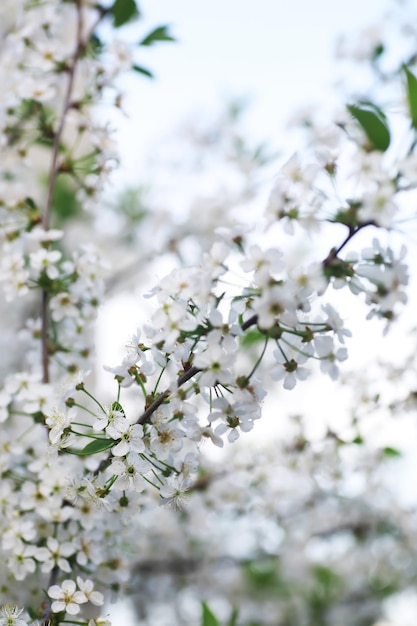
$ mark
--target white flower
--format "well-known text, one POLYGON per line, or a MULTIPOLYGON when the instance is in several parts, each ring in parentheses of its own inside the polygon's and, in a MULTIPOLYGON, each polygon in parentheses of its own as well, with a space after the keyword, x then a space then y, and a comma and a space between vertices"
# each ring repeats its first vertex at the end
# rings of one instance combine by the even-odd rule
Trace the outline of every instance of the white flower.
POLYGON ((26 235, 27 240, 32 241, 38 242, 43 244, 48 243, 62 239, 64 233, 62 230, 52 229, 46 230, 39 226, 34 228, 29 232, 26 235))
POLYGON ((150 469, 149 463, 143 460, 135 453, 130 452, 125 459, 121 459, 113 460, 110 467, 110 471, 118 477, 114 487, 120 490, 132 490, 138 492, 142 492, 146 485, 146 482, 142 475, 150 469))
POLYGON ((43 272, 52 280, 59 276, 59 271, 55 265, 61 258, 62 254, 57 250, 47 250, 43 248, 30 254, 30 265, 32 269, 36 270, 36 276, 43 272))
POLYGON ((88 626, 112 626, 112 625, 111 621, 106 618, 102 617, 98 617, 96 618, 89 619, 88 626))
POLYGON ((272 287, 264 289, 261 296, 254 301, 253 309, 258 314, 258 324, 261 329, 268 329, 273 327, 277 320, 281 318, 285 313, 287 323, 297 324, 296 315, 292 313, 295 307, 295 302, 292 290, 291 285, 287 284, 274 284, 272 287))
POLYGON ((300 364, 307 362, 307 359, 313 355, 313 349, 311 345, 303 343, 301 337, 297 336, 291 336, 291 345, 287 341, 277 342, 278 348, 274 350, 273 354, 277 364, 271 369, 271 378, 274 380, 284 380, 283 387, 288 390, 292 390, 298 381, 304 381, 310 374, 310 370, 300 364))
POLYGON ((20 617, 23 613, 23 609, 19 609, 18 607, 5 605, 0 610, 0 626, 28 626, 28 622, 24 619, 20 617))
POLYGON ((377 187, 379 188, 375 192, 364 195, 361 208, 359 209, 358 216, 362 222, 372 222, 385 228, 391 228, 393 224, 394 218, 398 211, 398 207, 393 199, 396 189, 391 181, 387 181, 377 187))
POLYGON ((180 451, 183 445, 184 432, 171 423, 161 423, 154 429, 150 444, 151 449, 159 459, 167 459, 170 455, 180 451))
POLYGON ((275 275, 285 269, 285 264, 282 251, 276 248, 271 248, 264 251, 259 246, 255 245, 249 248, 249 257, 240 263, 245 272, 254 271, 254 282, 260 286, 267 286, 271 279, 271 275, 275 275))
POLYGON ((63 581, 61 586, 57 585, 52 585, 48 590, 48 596, 54 600, 52 604, 51 608, 54 613, 58 613, 64 611, 71 615, 75 615, 79 613, 80 609, 79 605, 88 602, 87 598, 84 592, 76 589, 76 584, 72 579, 67 579, 63 581))
POLYGON ((109 425, 106 429, 106 434, 116 440, 120 439, 120 442, 112 448, 112 454, 115 456, 126 456, 131 451, 140 453, 145 451, 145 445, 143 439, 143 426, 138 424, 130 424, 127 419, 123 420, 117 420, 113 425, 109 425))
POLYGON ((36 564, 33 558, 35 551, 35 547, 31 545, 26 545, 19 540, 13 548, 13 552, 7 561, 7 565, 17 581, 21 581, 25 579, 27 575, 35 572, 36 568, 36 564))
POLYGON ((181 476, 179 477, 172 477, 168 478, 166 483, 160 488, 160 495, 164 504, 173 509, 182 509, 187 502, 188 498, 187 492, 189 488, 188 482, 181 476))
POLYGON ((99 431, 103 430, 110 425, 115 425, 119 423, 123 423, 126 418, 121 411, 110 406, 111 407, 105 407, 105 412, 96 416, 96 420, 94 421, 93 426, 94 430, 99 431))
POLYGON ((4 422, 9 416, 9 406, 12 400, 12 399, 11 395, 4 389, 0 391, 0 422, 4 422))
POLYGON ((60 570, 68 573, 71 572, 71 567, 68 561, 65 557, 71 556, 75 551, 75 547, 69 542, 59 543, 55 537, 48 537, 46 547, 42 547, 37 549, 35 556, 37 560, 42 562, 41 571, 44 572, 50 572, 54 566, 58 566, 60 570))
POLYGON ((50 302, 51 316, 54 321, 60 321, 66 317, 76 317, 79 315, 79 311, 76 305, 76 299, 70 293, 66 292, 62 292, 51 298, 50 302))
POLYGON ((34 383, 29 386, 21 396, 22 401, 24 397, 23 410, 29 413, 35 413, 39 411, 42 412, 47 413, 52 410, 52 403, 55 399, 55 393, 51 385, 40 383, 34 383))
POLYGON ((120 40, 115 40, 108 46, 107 51, 110 57, 111 71, 116 75, 131 69, 134 62, 132 56, 131 50, 127 43, 120 40))
POLYGON ((240 431, 249 432, 253 427, 253 420, 260 416, 253 413, 252 406, 245 401, 232 404, 227 401, 226 398, 220 397, 214 400, 212 404, 214 411, 209 414, 208 419, 210 423, 220 419, 221 423, 215 428, 215 435, 220 436, 227 432, 229 443, 238 439, 240 435, 240 431))
POLYGON ((101 497, 100 488, 96 487, 87 477, 82 477, 82 478, 70 480, 67 485, 66 489, 65 498, 68 500, 81 511, 85 509, 90 510, 89 506, 90 504, 94 505, 95 509, 100 510, 104 508, 108 511, 112 508, 108 499, 101 497))
POLYGON ((278 349, 274 351, 274 356, 279 362, 281 366, 271 369, 271 378, 274 380, 284 380, 283 385, 284 389, 291 390, 295 387, 297 381, 305 381, 311 372, 307 368, 300 366, 297 360, 293 358, 289 360, 284 360, 280 351, 278 349))
POLYGON ((2 539, 2 548, 9 551, 23 542, 27 544, 36 538, 36 532, 34 522, 30 520, 26 520, 22 518, 14 521, 11 527, 3 532, 2 539))
POLYGON ((341 343, 344 343, 344 338, 352 336, 352 332, 344 327, 344 323, 341 317, 330 303, 328 303, 321 306, 323 311, 327 316, 325 323, 336 335, 338 339, 341 343))
POLYGON ((208 335, 207 342, 207 347, 205 351, 196 355, 193 364, 204 372, 200 378, 201 385, 211 386, 218 383, 227 385, 231 383, 233 379, 230 369, 236 358, 235 354, 236 350, 236 346, 233 341, 232 344, 223 342, 219 331, 213 331, 208 335), (232 350, 229 353, 225 349, 225 345, 232 350))
POLYGON ((21 98, 28 99, 32 99, 40 102, 44 102, 52 99, 55 95, 56 91, 52 83, 49 83, 45 80, 40 80, 39 77, 35 78, 27 77, 18 85, 18 94, 21 98))
POLYGON ((315 349, 320 361, 320 368, 323 373, 327 373, 333 381, 338 378, 339 371, 336 362, 346 360, 348 355, 346 348, 341 347, 336 350, 335 351, 333 338, 329 336, 317 336, 314 340, 315 349))
POLYGON ((88 601, 97 606, 102 606, 104 603, 104 597, 102 593, 94 590, 94 583, 89 579, 84 580, 78 576, 77 579, 77 583, 79 588, 84 594, 88 601))
MULTIPOLYGON (((132 372, 137 370, 135 365, 136 361, 136 355, 130 353, 125 357, 120 365, 113 367, 108 366, 104 366, 104 370, 114 374, 121 387, 126 388, 131 386, 135 381, 135 377, 132 372)), ((95 429, 102 429, 106 426, 104 426, 95 429)))
POLYGON ((224 447, 224 443, 220 436, 214 433, 213 429, 210 426, 202 427, 196 424, 194 428, 187 430, 187 436, 190 440, 194 441, 199 442, 206 438, 211 440, 213 444, 220 448, 224 447))
POLYGON ((49 434, 49 438, 50 442, 54 445, 58 443, 65 431, 70 428, 72 421, 71 415, 75 413, 72 411, 68 411, 64 408, 56 408, 50 415, 46 416, 45 422, 50 428, 49 434))

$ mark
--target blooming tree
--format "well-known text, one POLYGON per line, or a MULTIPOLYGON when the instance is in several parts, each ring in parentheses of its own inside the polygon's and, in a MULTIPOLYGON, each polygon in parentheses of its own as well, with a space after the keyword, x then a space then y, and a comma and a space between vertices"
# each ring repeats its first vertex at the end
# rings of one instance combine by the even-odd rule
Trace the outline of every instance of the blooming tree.
MULTIPOLYGON (((151 292, 153 307, 148 324, 131 336, 123 362, 106 366, 114 393, 102 400, 87 376, 94 365, 92 335, 97 309, 103 299, 108 260, 92 242, 102 215, 103 198, 118 160, 111 127, 95 114, 101 102, 122 106, 117 77, 129 70, 147 76, 151 72, 139 64, 141 47, 173 40, 166 26, 159 26, 129 46, 118 34, 139 16, 135 0, 102 3, 88 0, 23 0, 2 3, 1 79, 0 112, 2 151, 0 188, 1 280, 4 297, 4 318, 12 330, 6 335, 0 400, 1 440, 1 554, 2 624, 108 624, 102 608, 105 598, 130 591, 132 569, 142 576, 153 566, 151 547, 158 543, 155 520, 166 516, 165 531, 179 522, 178 509, 189 503, 189 528, 198 528, 218 500, 238 504, 247 487, 248 469, 241 469, 241 489, 231 490, 230 474, 207 469, 201 453, 202 443, 220 448, 254 429, 268 388, 299 389, 317 368, 336 381, 340 363, 347 359, 347 341, 351 335, 338 308, 338 294, 346 292, 366 306, 368 319, 379 318, 389 328, 407 300, 408 268, 398 224, 412 212, 417 120, 417 83, 412 28, 404 32, 412 43, 401 58, 392 60, 382 35, 367 51, 377 81, 370 95, 357 97, 323 124, 314 114, 302 120, 308 136, 301 154, 293 155, 278 171, 261 224, 238 223, 226 216, 214 234, 199 233, 195 240, 205 243, 198 264, 179 263, 151 292), (75 213, 86 234, 78 236, 71 224, 75 213), (396 120, 384 104, 396 96, 396 120), (201 495, 212 482, 219 495, 201 495), (132 547, 142 545, 142 560, 132 547), (307 234, 311 245, 300 251, 307 234)), ((253 479, 266 513, 270 500, 266 495, 283 491, 260 471, 253 479)), ((307 447, 301 432, 283 452, 280 467, 285 467, 290 481, 294 454, 307 447)), ((188 551, 172 532, 178 548, 171 553, 175 569, 188 551)), ((313 451, 314 462, 324 458, 328 440, 340 443, 340 436, 329 432, 321 450, 313 451)), ((310 498, 301 499, 301 512, 322 501, 314 489, 310 498)), ((324 589, 333 585, 325 569, 316 568, 316 577, 324 589)), ((217 619, 206 604, 202 605, 204 624, 216 624, 217 619)), ((250 467, 273 467, 272 458, 259 465, 254 454, 250 467)), ((267 624, 277 623, 276 612, 259 617, 267 624)), ((256 570, 246 554, 246 563, 256 583, 256 570)), ((248 167, 248 156, 240 152, 242 171, 248 167)), ((354 519, 348 519, 348 529, 361 530, 354 519)), ((277 511, 285 527, 289 512, 277 511)), ((180 227, 175 238, 177 251, 181 245, 180 227)), ((183 529, 181 541, 192 533, 183 529)))

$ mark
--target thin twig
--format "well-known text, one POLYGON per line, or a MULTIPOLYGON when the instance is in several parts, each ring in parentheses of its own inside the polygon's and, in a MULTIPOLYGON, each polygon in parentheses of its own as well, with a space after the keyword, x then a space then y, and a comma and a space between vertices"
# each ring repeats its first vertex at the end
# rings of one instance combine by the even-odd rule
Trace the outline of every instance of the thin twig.
MULTIPOLYGON (((140 416, 137 421, 138 424, 142 424, 148 423, 152 415, 159 407, 162 404, 167 400, 173 391, 169 389, 159 395, 140 416)), ((177 383, 177 388, 181 387, 202 370, 200 368, 193 366, 178 378, 177 383)), ((241 325, 241 329, 244 331, 257 323, 258 315, 254 315, 241 325)))
POLYGON ((62 137, 65 126, 67 114, 71 106, 71 99, 74 83, 77 65, 81 55, 85 49, 86 43, 82 40, 83 22, 83 13, 82 8, 83 0, 77 0, 76 4, 77 8, 77 40, 75 49, 71 64, 67 67, 68 77, 67 87, 64 99, 62 111, 58 127, 55 133, 52 157, 45 209, 42 222, 43 227, 46 231, 49 228, 52 204, 53 194, 58 173, 58 160, 62 137))
MULTIPOLYGON (((58 127, 55 133, 50 171, 49 176, 45 209, 42 221, 42 225, 45 231, 49 229, 51 215, 53 195, 58 174, 58 160, 62 137, 65 128, 66 118, 70 106, 77 64, 84 49, 85 45, 82 40, 83 22, 83 0, 76 0, 77 14, 77 39, 76 46, 72 60, 67 69, 68 73, 68 81, 61 114, 58 127)), ((42 289, 41 314, 42 330, 41 334, 43 382, 48 383, 50 378, 49 375, 49 344, 48 339, 49 329, 48 290, 42 289)))
MULTIPOLYGON (((53 197, 56 182, 59 172, 59 155, 63 133, 65 128, 67 114, 71 107, 71 102, 77 66, 82 54, 83 54, 92 35, 100 22, 107 13, 102 11, 84 39, 83 38, 84 23, 83 14, 83 6, 84 0, 75 0, 77 12, 77 36, 76 45, 71 62, 67 67, 68 81, 61 114, 57 130, 55 131, 50 171, 48 179, 47 197, 46 198, 45 209, 42 220, 42 226, 45 231, 49 229, 50 225, 53 197)), ((49 328, 48 293, 46 289, 42 290, 41 315, 42 330, 41 332, 42 362, 43 382, 48 383, 50 378, 49 375, 49 344, 48 340, 49 328)))
MULTIPOLYGON (((54 189, 59 171, 59 165, 58 161, 62 138, 65 127, 67 114, 71 107, 71 101, 78 62, 98 24, 105 15, 101 14, 83 41, 83 33, 84 26, 83 11, 84 0, 76 0, 77 20, 77 33, 76 45, 71 62, 67 67, 68 81, 61 114, 58 126, 54 136, 54 141, 45 208, 42 224, 45 231, 49 230, 54 189)), ((41 313, 42 329, 41 333, 43 382, 48 383, 50 379, 49 372, 49 352, 48 339, 49 329, 48 290, 42 289, 41 313)), ((49 599, 45 602, 41 622, 43 626, 50 624, 52 614, 51 603, 49 599)), ((56 565, 51 571, 47 588, 57 583, 60 568, 56 565)))

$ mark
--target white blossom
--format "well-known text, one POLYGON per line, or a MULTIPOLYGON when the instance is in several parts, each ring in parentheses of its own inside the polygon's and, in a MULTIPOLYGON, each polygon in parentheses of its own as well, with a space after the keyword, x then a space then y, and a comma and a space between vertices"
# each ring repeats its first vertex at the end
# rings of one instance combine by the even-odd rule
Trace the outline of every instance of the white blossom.
POLYGON ((77 615, 80 611, 80 604, 86 603, 88 601, 84 592, 76 589, 76 584, 72 579, 67 579, 62 582, 61 586, 57 585, 53 585, 49 587, 48 592, 49 597, 53 599, 51 610, 55 613, 58 613, 65 610, 69 615, 77 615))

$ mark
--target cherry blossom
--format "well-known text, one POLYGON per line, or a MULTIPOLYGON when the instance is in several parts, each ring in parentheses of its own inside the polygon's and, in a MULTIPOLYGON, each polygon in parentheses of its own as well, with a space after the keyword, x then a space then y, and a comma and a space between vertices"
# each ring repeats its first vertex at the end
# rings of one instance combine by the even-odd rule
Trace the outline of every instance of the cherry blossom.
POLYGON ((80 611, 80 605, 88 601, 85 593, 81 590, 76 590, 76 583, 70 579, 64 579, 60 587, 59 585, 52 585, 48 590, 49 597, 53 599, 52 606, 52 611, 58 613, 65 610, 69 615, 77 615, 80 611))
MULTIPOLYGON (((181 571, 182 558, 195 573, 194 589, 211 590, 223 577, 199 575, 199 548, 210 564, 229 563, 224 586, 242 602, 242 623, 277 624, 287 619, 274 604, 250 598, 249 576, 256 578, 259 554, 267 565, 277 559, 300 580, 281 587, 280 598, 289 599, 308 571, 322 581, 321 594, 303 590, 304 602, 316 598, 316 610, 333 578, 321 568, 327 535, 341 522, 336 500, 350 503, 368 489, 376 488, 379 508, 374 519, 367 509, 359 521, 347 505, 343 520, 347 541, 365 540, 389 514, 378 479, 370 470, 376 458, 401 456, 393 444, 358 454, 367 431, 355 412, 349 424, 324 424, 322 439, 310 439, 301 417, 293 417, 283 441, 259 454, 248 450, 243 461, 239 454, 261 417, 268 391, 301 390, 319 371, 335 382, 344 375, 350 342, 355 340, 345 299, 366 308, 366 323, 384 322, 387 332, 406 306, 411 276, 401 228, 415 203, 416 56, 403 54, 392 72, 381 61, 387 34, 378 27, 350 53, 357 59, 368 58, 375 81, 365 99, 322 115, 311 108, 298 116, 305 135, 302 147, 279 166, 264 211, 243 212, 243 201, 255 202, 255 171, 264 149, 246 150, 235 128, 228 129, 227 162, 235 161, 244 180, 237 203, 225 197, 212 212, 200 198, 182 224, 175 224, 166 208, 155 215, 146 207, 139 219, 130 199, 127 215, 113 215, 114 231, 107 223, 109 201, 118 164, 117 132, 104 113, 110 104, 123 113, 122 75, 132 69, 143 76, 150 73, 141 65, 142 46, 172 40, 165 25, 129 44, 130 25, 142 18, 133 0, 131 16, 120 11, 123 3, 6 0, 0 8, 1 62, 0 125, 0 182, 1 312, 5 330, 0 389, 0 523, 2 564, 0 624, 24 626, 68 623, 70 615, 91 626, 108 626, 108 619, 94 612, 116 591, 123 597, 134 589, 136 572, 147 571, 139 590, 151 608, 160 589, 169 596, 171 571, 181 571), (169 267, 149 294, 143 319, 127 341, 118 365, 104 365, 108 383, 104 392, 96 392, 95 368, 94 323, 107 291, 124 281, 137 285, 143 267, 148 276, 159 276, 162 257, 169 267), (166 583, 154 584, 154 567, 162 567, 166 583), (226 464, 207 461, 215 445, 226 464), (125 235, 119 238, 118 224, 125 219, 125 235)), ((331 555, 340 550, 339 569, 365 568, 366 552, 354 563, 341 540, 331 555)), ((410 19, 400 34, 415 47, 415 27, 410 19)), ((355 395, 355 408, 378 402, 379 392, 370 397, 355 395)), ((372 582, 381 595, 391 588, 395 575, 383 583, 372 582)), ((223 130, 212 139, 206 135, 202 145, 224 142, 223 130)), ((384 546, 372 546, 372 555, 391 548, 392 532, 384 546)), ((402 402, 388 399, 384 410, 387 414, 402 402)), ((403 372, 415 371, 411 356, 403 372)), ((415 390, 401 404, 414 403, 415 390)), ((282 582, 273 571, 274 589, 282 582)), ((298 612, 299 596, 291 607, 298 612)))

